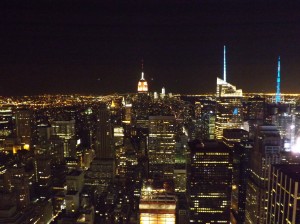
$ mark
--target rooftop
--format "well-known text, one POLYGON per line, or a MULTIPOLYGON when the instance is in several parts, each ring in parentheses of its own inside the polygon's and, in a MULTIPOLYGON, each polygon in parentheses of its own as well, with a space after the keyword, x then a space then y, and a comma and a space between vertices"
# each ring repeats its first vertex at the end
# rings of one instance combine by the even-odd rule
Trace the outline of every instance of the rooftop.
POLYGON ((292 179, 298 182, 300 181, 300 164, 281 164, 277 165, 274 165, 275 168, 283 173, 292 179))

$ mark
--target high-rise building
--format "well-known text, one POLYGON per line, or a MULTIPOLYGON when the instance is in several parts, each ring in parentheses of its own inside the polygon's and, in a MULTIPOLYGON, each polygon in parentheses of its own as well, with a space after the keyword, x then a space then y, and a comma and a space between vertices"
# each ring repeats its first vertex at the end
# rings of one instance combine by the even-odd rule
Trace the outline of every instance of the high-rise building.
POLYGON ((247 100, 245 120, 248 121, 249 125, 249 134, 251 139, 253 139, 256 132, 256 127, 264 124, 265 120, 266 112, 266 107, 265 98, 264 98, 257 96, 256 97, 252 97, 247 100))
POLYGON ((216 101, 206 98, 202 100, 196 104, 195 104, 197 111, 195 109, 195 114, 196 122, 199 118, 200 119, 201 137, 202 139, 209 140, 214 140, 215 138, 215 129, 216 109, 216 101))
POLYGON ((281 162, 281 154, 282 144, 280 134, 278 130, 275 126, 267 125, 265 126, 259 126, 254 141, 254 146, 250 153, 249 178, 247 183, 246 204, 245 216, 246 218, 245 223, 265 224, 267 214, 268 190, 268 180, 271 164, 277 164, 281 162))
POLYGON ((280 57, 278 57, 278 64, 277 75, 277 79, 276 92, 276 96, 275 101, 276 103, 280 103, 281 99, 280 84, 281 80, 280 71, 280 57))
POLYGON ((14 165, 16 166, 10 168, 9 171, 11 174, 11 188, 14 193, 15 191, 16 196, 17 206, 19 208, 23 208, 27 207, 30 203, 30 189, 32 182, 30 185, 29 177, 28 173, 25 172, 25 167, 21 165, 14 165))
POLYGON ((50 155, 42 154, 39 154, 35 155, 35 175, 37 186, 38 192, 37 192, 40 197, 44 197, 45 198, 50 196, 52 184, 51 164, 51 157, 48 156, 50 155))
POLYGON ((235 144, 243 142, 248 140, 249 138, 249 132, 243 129, 224 129, 223 132, 223 141, 228 147, 233 148, 235 144))
POLYGON ((51 135, 54 135, 59 137, 63 139, 70 139, 75 136, 75 120, 56 120, 51 122, 51 135))
POLYGON ((268 202, 267 223, 272 223, 281 224, 286 223, 295 224, 300 223, 300 190, 299 186, 300 176, 299 169, 300 171, 300 164, 282 164, 272 166, 269 182, 269 193, 268 202))
POLYGON ((113 158, 114 154, 112 148, 112 130, 111 126, 110 121, 109 111, 105 104, 104 104, 100 106, 98 113, 97 125, 96 130, 95 152, 96 158, 100 159, 109 158, 113 158))
POLYGON ((175 192, 184 193, 186 192, 187 186, 187 176, 188 152, 188 148, 187 146, 188 142, 188 138, 185 134, 180 136, 180 141, 176 142, 175 145, 175 159, 174 174, 173 178, 174 182, 175 192))
POLYGON ((149 116, 149 134, 148 147, 149 169, 149 173, 150 177, 169 178, 173 178, 174 167, 175 161, 175 139, 176 121, 174 116, 149 116))
POLYGON ((240 128, 243 124, 243 114, 242 99, 243 95, 241 89, 236 89, 236 87, 230 84, 219 78, 217 78, 217 88, 216 97, 217 101, 216 110, 216 119, 215 123, 216 125, 215 129, 216 133, 216 139, 222 139, 223 135, 223 130, 226 129, 240 128))
POLYGON ((232 217, 234 221, 231 223, 241 223, 239 224, 245 223, 245 213, 246 193, 248 176, 249 164, 249 156, 250 152, 253 148, 253 143, 248 141, 244 141, 234 145, 232 149, 233 159, 233 166, 232 185, 231 210, 233 215, 232 217))
POLYGON ((176 211, 177 197, 173 194, 170 193, 168 187, 168 183, 164 183, 158 184, 154 182, 150 183, 148 182, 143 185, 141 192, 141 196, 139 206, 140 224, 164 224, 162 223, 175 224, 176 222, 176 211))
POLYGON ((0 145, 2 146, 4 141, 6 137, 11 135, 13 132, 13 112, 12 107, 8 106, 4 107, 3 105, 0 109, 0 145))
POLYGON ((50 128, 51 134, 51 139, 59 139, 63 142, 64 148, 64 157, 74 157, 75 155, 76 140, 75 135, 75 120, 61 120, 57 121, 52 121, 51 124, 51 130, 50 128))
POLYGON ((78 211, 80 204, 80 194, 82 190, 84 181, 84 172, 75 170, 71 171, 66 177, 67 192, 65 197, 66 205, 66 211, 69 213, 74 213, 78 211))
POLYGON ((231 152, 224 144, 213 141, 203 143, 198 140, 194 140, 193 142, 190 142, 190 147, 191 151, 190 156, 191 161, 190 194, 190 223, 230 223, 230 210, 231 190, 232 168, 232 163, 231 152))
POLYGON ((280 135, 284 142, 284 149, 285 151, 289 151, 293 150, 292 147, 295 143, 295 133, 297 136, 297 132, 295 124, 296 118, 294 113, 295 112, 291 110, 292 105, 290 104, 286 104, 283 103, 279 104, 274 104, 268 105, 274 110, 270 110, 274 113, 272 113, 268 116, 270 119, 270 123, 276 126, 280 133, 280 135))
POLYGON ((109 185, 114 179, 115 175, 115 160, 111 158, 101 159, 99 159, 95 158, 91 164, 90 167, 89 171, 87 171, 86 176, 86 185, 95 186, 97 189, 98 193, 102 193, 109 185))
POLYGON ((96 187, 98 193, 102 193, 109 185, 113 181, 115 174, 115 155, 114 151, 112 133, 113 133, 110 121, 109 111, 105 104, 101 104, 99 108, 97 121, 96 128, 95 155, 95 159, 91 163, 89 171, 87 171, 86 176, 86 185, 91 185, 96 187))
POLYGON ((144 92, 142 92, 138 94, 132 104, 132 111, 131 109, 132 117, 132 124, 136 126, 138 128, 147 129, 149 120, 148 119, 150 112, 151 104, 151 100, 152 100, 150 96, 144 92))
POLYGON ((18 110, 15 112, 16 128, 16 134, 17 136, 20 140, 22 145, 29 145, 31 144, 32 128, 31 124, 32 120, 32 113, 30 110, 26 109, 20 109, 22 110, 18 110))
POLYGON ((206 113, 202 118, 203 125, 202 126, 203 139, 210 140, 214 140, 215 138, 215 121, 216 117, 214 113, 206 113))
POLYGON ((138 93, 147 93, 148 91, 148 84, 144 77, 144 72, 141 73, 141 78, 138 83, 138 93))
POLYGON ((125 100, 125 98, 123 98, 123 121, 121 121, 125 124, 128 124, 128 126, 131 122, 131 118, 132 120, 131 116, 132 116, 131 112, 132 108, 132 104, 130 100, 128 99, 125 100))
POLYGON ((249 132, 243 129, 223 129, 223 143, 229 147, 232 152, 233 165, 232 174, 232 185, 231 208, 232 213, 231 220, 232 223, 241 223, 241 224, 245 222, 245 209, 246 191, 248 175, 249 163, 249 152, 253 147, 253 142, 249 142, 249 132))

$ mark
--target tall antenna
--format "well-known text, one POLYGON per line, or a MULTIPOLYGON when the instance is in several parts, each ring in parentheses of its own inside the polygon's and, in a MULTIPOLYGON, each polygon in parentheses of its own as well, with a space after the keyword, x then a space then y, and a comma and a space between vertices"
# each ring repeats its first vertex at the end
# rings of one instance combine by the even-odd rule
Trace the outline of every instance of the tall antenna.
POLYGON ((223 67, 224 65, 223 72, 223 79, 226 83, 226 47, 224 44, 224 62, 223 67))
POLYGON ((278 66, 277 77, 277 81, 276 96, 275 101, 276 103, 280 103, 281 99, 280 86, 281 77, 280 76, 280 55, 278 58, 278 66))
POLYGON ((144 80, 144 61, 142 58, 141 62, 142 72, 141 76, 141 80, 144 80))

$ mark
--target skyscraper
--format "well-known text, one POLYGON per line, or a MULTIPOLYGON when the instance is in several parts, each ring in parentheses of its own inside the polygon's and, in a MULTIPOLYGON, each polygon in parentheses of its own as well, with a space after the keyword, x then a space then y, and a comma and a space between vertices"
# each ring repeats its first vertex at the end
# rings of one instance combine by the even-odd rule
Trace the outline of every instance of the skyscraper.
POLYGON ((64 157, 68 157, 75 156, 75 148, 76 144, 75 133, 75 120, 60 120, 58 121, 52 121, 51 124, 51 135, 52 139, 59 139, 63 142, 64 148, 64 157))
POLYGON ((176 121, 174 116, 149 116, 149 140, 148 146, 149 168, 149 175, 153 177, 155 176, 165 178, 173 178, 174 167, 175 161, 175 139, 176 121))
POLYGON ((198 139, 190 143, 190 147, 191 151, 190 155, 191 163, 190 196, 190 223, 229 223, 230 218, 231 181, 232 177, 232 165, 231 152, 224 144, 213 141, 201 143, 198 139))
POLYGON ((234 144, 234 147, 232 148, 233 160, 233 164, 232 187, 232 191, 231 204, 232 212, 233 216, 237 223, 245 223, 245 213, 246 193, 248 176, 249 164, 249 156, 250 152, 253 148, 253 143, 249 141, 242 141, 242 142, 234 144))
POLYGON ((245 217, 246 215, 246 223, 264 224, 266 220, 267 213, 268 189, 268 179, 271 165, 280 163, 281 157, 281 140, 279 132, 275 126, 268 125, 264 126, 259 126, 255 137, 253 150, 251 150, 250 155, 250 160, 249 179, 247 183, 246 204, 245 217))
POLYGON ((138 93, 147 93, 148 91, 148 84, 144 77, 144 72, 141 73, 141 78, 138 83, 138 93))
POLYGON ((243 95, 241 89, 236 89, 236 87, 230 84, 219 78, 217 78, 217 85, 216 98, 217 102, 216 109, 216 120, 215 124, 216 138, 221 140, 223 136, 223 130, 228 129, 241 128, 243 122, 242 109, 242 99, 243 95))
POLYGON ((0 109, 0 145, 2 146, 5 139, 5 138, 13 133, 13 112, 12 107, 8 106, 2 106, 0 109))
POLYGON ((30 145, 31 141, 32 132, 31 127, 32 112, 30 110, 26 109, 21 109, 23 110, 18 110, 15 112, 16 126, 16 132, 17 136, 20 140, 22 145, 30 145))
POLYGON ((280 86, 281 79, 280 70, 280 57, 278 57, 278 65, 277 76, 277 80, 276 93, 276 97, 275 101, 276 103, 280 103, 281 99, 280 86))
POLYGON ((249 125, 249 135, 252 140, 256 131, 256 127, 264 124, 266 113, 266 107, 265 98, 260 97, 258 96, 254 96, 256 97, 252 97, 247 100, 246 108, 246 113, 245 120, 248 121, 249 125))
POLYGON ((87 171, 85 180, 87 185, 91 185, 96 187, 97 193, 103 192, 109 185, 114 178, 115 172, 115 156, 112 138, 112 130, 110 120, 110 114, 106 104, 102 104, 99 108, 97 121, 96 128, 95 155, 95 159, 91 163, 89 171, 87 171))
POLYGON ((299 171, 300 169, 300 164, 287 164, 281 165, 276 165, 272 166, 269 182, 269 193, 268 202, 267 223, 276 223, 281 224, 286 223, 295 224, 300 223, 300 187, 299 189, 300 175, 299 171))
POLYGON ((109 112, 109 111, 104 103, 99 109, 97 122, 96 133, 95 152, 96 158, 100 159, 109 158, 113 158, 112 143, 112 133, 110 121, 109 112))
POLYGON ((139 206, 140 220, 139 224, 161 224, 165 223, 170 224, 176 224, 176 209, 177 199, 174 194, 170 194, 167 183, 160 182, 156 183, 151 180, 149 180, 153 182, 144 182, 143 186, 141 190, 141 196, 139 206))

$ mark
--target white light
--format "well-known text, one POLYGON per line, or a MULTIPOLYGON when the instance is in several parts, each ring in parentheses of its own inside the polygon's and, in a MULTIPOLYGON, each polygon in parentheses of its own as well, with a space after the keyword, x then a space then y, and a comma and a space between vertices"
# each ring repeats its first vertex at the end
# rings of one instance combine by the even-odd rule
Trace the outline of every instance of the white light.
POLYGON ((291 125, 290 128, 291 130, 295 129, 295 125, 291 125))
POLYGON ((291 151, 295 153, 300 153, 300 137, 297 137, 295 144, 293 145, 291 151))

